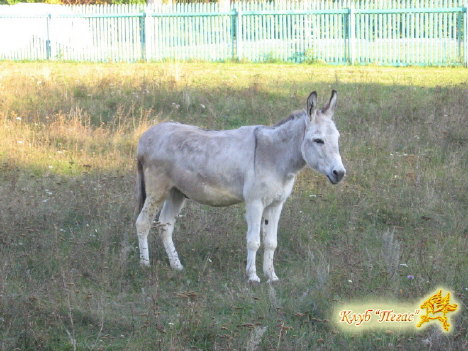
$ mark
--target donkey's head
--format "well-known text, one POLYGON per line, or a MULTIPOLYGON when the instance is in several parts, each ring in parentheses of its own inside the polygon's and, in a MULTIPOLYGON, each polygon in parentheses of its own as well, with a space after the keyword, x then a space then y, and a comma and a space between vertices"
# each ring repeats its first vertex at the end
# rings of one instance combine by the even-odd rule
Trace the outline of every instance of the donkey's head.
POLYGON ((336 105, 337 93, 334 89, 327 106, 320 110, 317 107, 317 94, 314 90, 308 97, 306 111, 308 116, 306 130, 301 149, 302 155, 308 166, 327 176, 331 183, 336 184, 341 181, 346 172, 342 162, 339 150, 339 133, 332 119, 336 105))

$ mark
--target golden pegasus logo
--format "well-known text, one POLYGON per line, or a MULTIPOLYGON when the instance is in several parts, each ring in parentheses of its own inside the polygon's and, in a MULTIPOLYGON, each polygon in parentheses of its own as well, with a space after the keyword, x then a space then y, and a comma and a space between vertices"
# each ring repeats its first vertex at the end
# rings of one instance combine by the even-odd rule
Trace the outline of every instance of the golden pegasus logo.
POLYGON ((456 304, 450 304, 450 299, 451 295, 449 291, 446 296, 442 298, 442 289, 440 289, 439 292, 433 295, 423 302, 420 306, 421 309, 426 310, 426 314, 420 316, 420 320, 416 327, 420 328, 424 323, 428 323, 433 320, 439 320, 440 323, 442 323, 442 327, 447 333, 449 330, 451 325, 449 322, 449 318, 446 314, 457 311, 458 305, 456 304))

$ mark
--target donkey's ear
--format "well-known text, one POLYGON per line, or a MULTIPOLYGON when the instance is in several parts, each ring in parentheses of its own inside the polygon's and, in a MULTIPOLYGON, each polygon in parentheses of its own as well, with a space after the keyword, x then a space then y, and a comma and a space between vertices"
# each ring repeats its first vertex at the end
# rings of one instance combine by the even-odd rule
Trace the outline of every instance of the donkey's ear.
POLYGON ((337 99, 337 92, 336 90, 332 90, 332 94, 330 99, 327 105, 322 111, 323 114, 330 118, 333 116, 335 110, 337 99))
POLYGON ((313 91, 309 96, 307 99, 307 106, 306 110, 309 117, 312 120, 315 116, 317 109, 317 95, 316 91, 313 91))

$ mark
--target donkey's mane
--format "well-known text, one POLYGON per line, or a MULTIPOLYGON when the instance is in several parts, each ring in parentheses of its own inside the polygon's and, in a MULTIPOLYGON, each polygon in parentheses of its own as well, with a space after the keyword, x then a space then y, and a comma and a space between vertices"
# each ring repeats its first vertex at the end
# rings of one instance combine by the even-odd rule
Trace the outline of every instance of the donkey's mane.
POLYGON ((299 110, 292 112, 288 117, 280 121, 271 127, 278 127, 283 125, 293 120, 294 120, 298 119, 304 115, 305 111, 303 110, 299 110))

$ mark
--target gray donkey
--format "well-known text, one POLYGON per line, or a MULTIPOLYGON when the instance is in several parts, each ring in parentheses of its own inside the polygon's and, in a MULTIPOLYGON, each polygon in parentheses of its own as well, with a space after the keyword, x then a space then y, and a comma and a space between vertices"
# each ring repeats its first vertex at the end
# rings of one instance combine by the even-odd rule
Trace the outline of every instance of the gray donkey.
POLYGON ((246 271, 249 282, 261 282, 256 272, 256 253, 260 246, 260 232, 262 232, 264 251, 263 271, 269 282, 278 281, 273 264, 274 252, 277 246, 277 231, 279 218, 285 201, 290 195, 297 175, 306 165, 327 176, 331 183, 336 184, 341 181, 346 172, 341 159, 338 142, 339 133, 332 119, 336 107, 337 93, 333 90, 328 104, 321 110, 317 108, 317 94, 313 91, 308 98, 305 110, 295 111, 286 119, 273 126, 245 126, 232 130, 212 131, 173 122, 164 122, 150 128, 140 137, 137 154, 137 183, 139 207, 139 214, 136 222, 141 264, 146 266, 150 264, 147 236, 158 210, 163 202, 159 218, 162 240, 172 268, 179 270, 183 269, 172 239, 175 220, 183 206, 186 198, 212 206, 227 206, 242 202, 246 203, 247 239, 247 260, 246 271))

